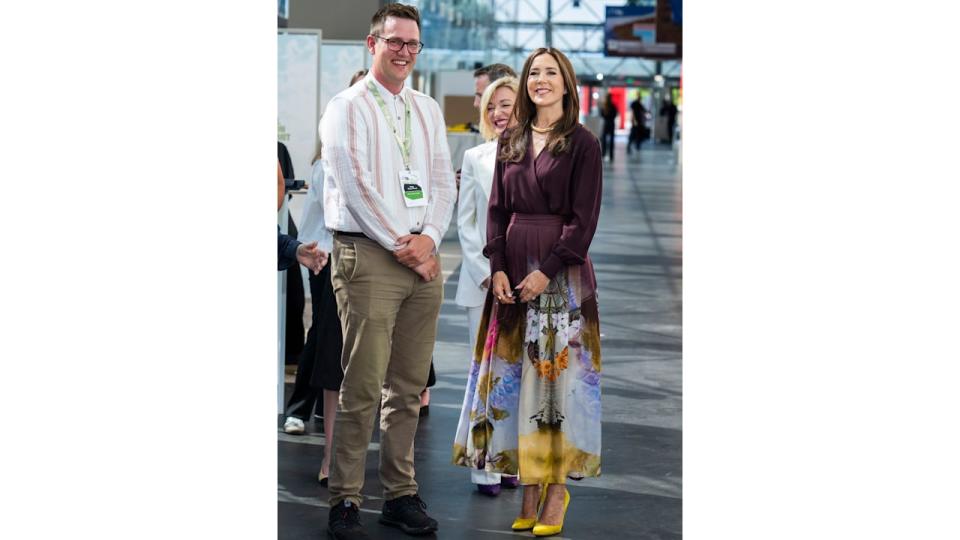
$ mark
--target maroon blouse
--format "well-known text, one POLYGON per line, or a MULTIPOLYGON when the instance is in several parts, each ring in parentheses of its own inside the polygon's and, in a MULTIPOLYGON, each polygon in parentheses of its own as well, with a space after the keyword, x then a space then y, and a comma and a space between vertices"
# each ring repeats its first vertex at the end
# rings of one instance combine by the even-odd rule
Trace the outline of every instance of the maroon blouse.
POLYGON ((555 155, 545 148, 535 160, 531 137, 523 159, 515 163, 504 163, 499 158, 499 145, 488 209, 487 242, 483 252, 491 261, 491 273, 506 271, 506 233, 512 213, 561 215, 564 223, 561 235, 545 260, 541 261, 540 270, 551 280, 565 265, 582 265, 587 259, 587 253, 598 223, 602 189, 602 167, 601 150, 598 138, 579 124, 572 134, 571 144, 566 152, 555 155))

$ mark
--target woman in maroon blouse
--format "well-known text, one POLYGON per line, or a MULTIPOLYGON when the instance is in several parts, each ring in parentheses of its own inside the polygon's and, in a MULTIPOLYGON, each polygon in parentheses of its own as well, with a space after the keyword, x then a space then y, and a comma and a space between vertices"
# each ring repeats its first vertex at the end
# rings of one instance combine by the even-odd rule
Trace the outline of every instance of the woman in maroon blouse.
POLYGON ((598 222, 602 189, 602 166, 599 140, 578 122, 579 105, 573 68, 567 58, 556 49, 540 48, 526 59, 514 111, 518 125, 500 138, 488 213, 487 242, 483 252, 491 261, 492 286, 486 302, 468 382, 462 416, 469 419, 457 433, 454 445, 454 463, 476 469, 518 475, 524 487, 522 510, 511 528, 544 536, 560 533, 569 499, 565 479, 600 475, 600 385, 601 360, 595 274, 587 253, 598 222))

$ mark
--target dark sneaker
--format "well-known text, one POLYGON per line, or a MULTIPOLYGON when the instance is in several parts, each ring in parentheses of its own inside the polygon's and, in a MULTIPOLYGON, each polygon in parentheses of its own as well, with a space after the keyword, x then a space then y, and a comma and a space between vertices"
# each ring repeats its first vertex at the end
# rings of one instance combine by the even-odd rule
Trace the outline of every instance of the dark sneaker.
POLYGON ((370 538, 364 530, 360 522, 358 507, 349 501, 343 501, 330 509, 327 532, 330 537, 336 540, 369 540, 370 538))
POLYGON ((431 518, 425 513, 426 505, 417 494, 402 496, 384 503, 381 516, 379 520, 383 524, 399 528, 408 534, 413 535, 427 534, 438 530, 438 522, 431 518))

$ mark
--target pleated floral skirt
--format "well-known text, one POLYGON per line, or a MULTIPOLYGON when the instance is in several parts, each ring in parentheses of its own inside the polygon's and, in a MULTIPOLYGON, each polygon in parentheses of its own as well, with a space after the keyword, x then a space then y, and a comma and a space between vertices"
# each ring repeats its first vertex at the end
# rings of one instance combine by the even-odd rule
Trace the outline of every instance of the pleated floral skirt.
MULTIPOLYGON (((473 469, 519 476, 522 484, 544 483, 565 483, 567 478, 577 479, 600 475, 601 416, 599 320, 593 268, 589 258, 584 264, 567 266, 558 273, 539 297, 528 303, 509 305, 496 303, 488 291, 476 347, 473 352, 461 414, 453 447, 453 463, 473 469)), ((507 272, 512 288, 546 258, 562 231, 563 222, 559 216, 518 214, 512 219, 506 238, 507 272)))

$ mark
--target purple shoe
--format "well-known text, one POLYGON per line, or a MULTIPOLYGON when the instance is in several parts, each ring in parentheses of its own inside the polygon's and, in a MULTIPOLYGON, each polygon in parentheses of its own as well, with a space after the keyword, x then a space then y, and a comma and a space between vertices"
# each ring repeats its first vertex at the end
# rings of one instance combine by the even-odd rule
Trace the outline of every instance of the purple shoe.
POLYGON ((513 476, 501 475, 501 486, 510 489, 516 489, 520 484, 518 476, 513 476))
POLYGON ((501 491, 501 487, 500 484, 478 484, 477 488, 480 493, 491 497, 495 497, 499 495, 501 491))

